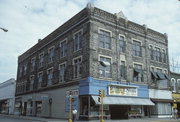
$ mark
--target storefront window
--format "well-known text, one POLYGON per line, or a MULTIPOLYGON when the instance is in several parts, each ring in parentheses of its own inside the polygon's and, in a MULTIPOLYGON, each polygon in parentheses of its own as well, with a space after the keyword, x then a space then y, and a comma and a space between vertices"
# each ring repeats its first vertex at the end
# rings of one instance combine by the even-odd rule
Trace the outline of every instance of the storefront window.
POLYGON ((41 114, 42 108, 42 101, 36 101, 36 114, 41 114))

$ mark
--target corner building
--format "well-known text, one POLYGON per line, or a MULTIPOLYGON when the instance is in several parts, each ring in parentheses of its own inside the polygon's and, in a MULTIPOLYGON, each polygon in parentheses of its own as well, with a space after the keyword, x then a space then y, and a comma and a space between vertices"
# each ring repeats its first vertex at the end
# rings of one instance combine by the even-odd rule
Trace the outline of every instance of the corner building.
MULTIPOLYGON (((142 117, 161 114, 164 115, 170 115, 169 111, 166 113, 159 113, 156 111, 158 107, 158 101, 153 102, 154 99, 149 96, 149 89, 156 91, 157 90, 162 90, 169 91, 168 82, 169 67, 168 56, 168 42, 167 35, 160 33, 146 27, 146 25, 140 25, 130 21, 124 16, 122 12, 113 14, 107 12, 88 4, 87 7, 58 28, 27 51, 18 58, 18 67, 16 91, 16 104, 18 112, 23 115, 48 117, 61 118, 68 118, 69 104, 69 95, 71 92, 73 98, 72 109, 76 108, 78 111, 78 119, 99 119, 100 115, 100 104, 98 101, 99 90, 101 89, 105 90, 104 106, 105 118, 110 119, 125 119, 133 117, 142 117)), ((166 109, 171 111, 170 100, 166 100, 167 105, 161 107, 162 111, 166 109)))

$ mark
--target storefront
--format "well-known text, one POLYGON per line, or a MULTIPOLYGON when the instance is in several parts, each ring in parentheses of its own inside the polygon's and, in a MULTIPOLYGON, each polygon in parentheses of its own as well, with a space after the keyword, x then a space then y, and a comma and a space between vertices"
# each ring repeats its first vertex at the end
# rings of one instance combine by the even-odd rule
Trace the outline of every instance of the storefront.
POLYGON ((171 118, 172 116, 172 105, 173 99, 172 101, 171 91, 165 90, 149 89, 149 95, 151 99, 155 104, 156 105, 152 107, 151 111, 151 115, 152 117, 165 118, 171 118))
POLYGON ((98 100, 99 94, 99 90, 101 89, 105 90, 104 105, 104 115, 105 119, 126 119, 134 117, 140 117, 149 116, 150 114, 150 107, 154 105, 154 104, 149 98, 148 88, 146 85, 142 85, 129 83, 128 84, 124 83, 111 81, 99 80, 90 77, 80 82, 79 94, 80 96, 80 113, 79 118, 82 119, 99 119, 100 115, 100 109, 101 111, 100 103, 98 100))
POLYGON ((180 117, 180 94, 178 93, 172 93, 173 103, 173 108, 176 108, 178 111, 178 117, 180 117))

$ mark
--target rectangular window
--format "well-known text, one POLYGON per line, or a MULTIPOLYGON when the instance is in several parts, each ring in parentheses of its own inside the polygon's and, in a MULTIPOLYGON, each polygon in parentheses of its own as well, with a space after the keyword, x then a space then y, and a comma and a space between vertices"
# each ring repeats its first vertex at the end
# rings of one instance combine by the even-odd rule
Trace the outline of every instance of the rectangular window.
POLYGON ((100 77, 112 78, 110 77, 112 77, 111 68, 111 58, 107 58, 107 57, 100 56, 100 65, 99 69, 100 77))
POLYGON ((27 71, 27 64, 28 63, 24 64, 24 75, 26 75, 27 71))
POLYGON ((65 40, 61 42, 60 45, 60 57, 65 57, 67 54, 67 41, 65 40))
POLYGON ((35 57, 31 59, 31 71, 34 71, 35 69, 35 57))
POLYGON ((119 51, 123 53, 125 53, 126 47, 125 37, 123 36, 119 36, 119 51))
POLYGON ((161 55, 160 48, 155 47, 154 60, 155 58, 155 60, 160 62, 161 61, 161 57, 160 53, 161 55))
POLYGON ((60 64, 59 67, 59 82, 64 82, 65 81, 64 77, 65 79, 65 75, 66 63, 62 63, 64 64, 60 64))
POLYGON ((40 53, 42 54, 39 54, 39 68, 43 67, 44 59, 44 53, 40 53))
POLYGON ((133 77, 134 81, 139 82, 143 82, 143 76, 142 65, 138 64, 134 64, 134 77, 133 75, 134 79, 133 77))
POLYGON ((99 32, 99 47, 102 48, 111 49, 111 33, 107 31, 103 30, 100 29, 99 32))
POLYGON ((137 56, 141 57, 142 55, 142 51, 141 42, 140 42, 133 40, 133 56, 137 56))
POLYGON ((166 63, 166 53, 164 49, 163 48, 161 55, 163 64, 164 63, 166 63))
POLYGON ((53 62, 54 56, 54 48, 56 47, 52 46, 54 47, 49 48, 48 52, 49 56, 48 62, 51 63, 53 62))
POLYGON ((22 66, 19 66, 19 77, 23 76, 22 75, 23 66, 22 68, 22 66))
POLYGON ((82 57, 78 57, 78 58, 73 59, 74 71, 74 78, 77 78, 81 77, 82 69, 82 57))
POLYGON ((151 44, 149 47, 151 60, 154 60, 153 53, 154 52, 153 47, 151 44))
POLYGON ((74 34, 74 51, 80 50, 82 47, 83 36, 83 32, 81 31, 80 31, 74 34))
POLYGON ((31 75, 30 78, 30 90, 33 90, 34 80, 34 75, 31 75))
POLYGON ((48 80, 48 84, 47 82, 48 86, 52 85, 53 75, 53 68, 51 68, 47 70, 48 80))
POLYGON ((43 76, 43 72, 39 72, 38 75, 38 88, 42 88, 41 87, 43 76))
POLYGON ((127 71, 125 61, 121 61, 120 68, 120 74, 121 80, 126 80, 126 78, 127 72, 125 71, 127 71))

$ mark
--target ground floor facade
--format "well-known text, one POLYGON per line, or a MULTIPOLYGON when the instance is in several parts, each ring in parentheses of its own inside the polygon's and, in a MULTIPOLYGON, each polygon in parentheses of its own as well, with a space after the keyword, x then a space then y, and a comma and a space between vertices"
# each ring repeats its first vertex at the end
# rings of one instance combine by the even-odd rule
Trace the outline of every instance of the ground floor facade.
MULTIPOLYGON (((69 118, 69 111, 73 109, 77 109, 77 118, 80 119, 90 120, 91 119, 99 119, 101 116, 101 104, 99 101, 99 90, 104 90, 105 96, 103 99, 104 119, 122 119, 150 117, 155 115, 155 112, 166 112, 166 117, 171 115, 171 103, 167 102, 167 104, 161 101, 153 101, 149 96, 149 90, 147 85, 143 85, 131 83, 127 83, 121 82, 96 79, 92 77, 89 77, 83 80, 82 80, 76 85, 53 89, 48 90, 35 93, 31 93, 29 94, 16 96, 15 105, 15 113, 20 115, 46 117, 61 118, 65 119, 69 118), (70 97, 72 98, 70 102, 70 97)), ((164 115, 164 113, 161 114, 164 115)))
POLYGON ((1 99, 0 102, 0 113, 3 114, 14 114, 14 98, 7 98, 5 99, 1 99))
POLYGON ((152 100, 155 105, 152 107, 151 111, 151 115, 152 117, 165 118, 171 118, 173 113, 172 102, 173 102, 171 94, 171 91, 167 90, 161 90, 153 89, 149 89, 149 96, 151 100, 152 100))

